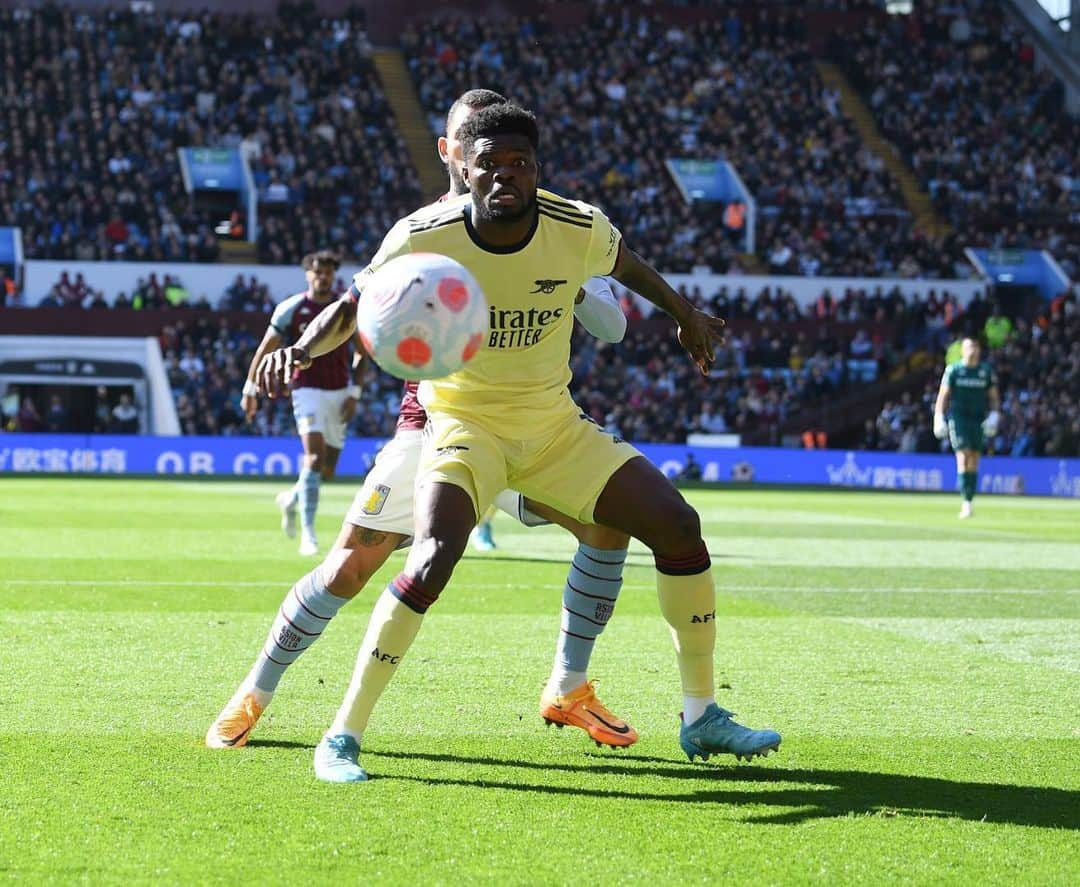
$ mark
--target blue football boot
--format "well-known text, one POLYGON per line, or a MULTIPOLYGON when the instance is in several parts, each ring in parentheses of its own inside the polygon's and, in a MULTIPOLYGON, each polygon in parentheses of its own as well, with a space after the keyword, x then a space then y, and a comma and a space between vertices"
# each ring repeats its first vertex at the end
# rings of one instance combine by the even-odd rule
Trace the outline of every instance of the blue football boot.
POLYGON ((732 713, 712 703, 706 709, 704 714, 692 724, 682 724, 679 737, 680 745, 692 762, 696 755, 707 761, 712 754, 729 753, 740 759, 750 760, 758 755, 765 756, 771 751, 777 751, 781 741, 780 734, 772 730, 752 730, 734 722, 732 713))
POLYGON ((360 747, 356 740, 347 734, 325 735, 320 741, 314 753, 314 767, 317 778, 326 782, 339 783, 362 782, 368 780, 368 775, 358 762, 360 747))

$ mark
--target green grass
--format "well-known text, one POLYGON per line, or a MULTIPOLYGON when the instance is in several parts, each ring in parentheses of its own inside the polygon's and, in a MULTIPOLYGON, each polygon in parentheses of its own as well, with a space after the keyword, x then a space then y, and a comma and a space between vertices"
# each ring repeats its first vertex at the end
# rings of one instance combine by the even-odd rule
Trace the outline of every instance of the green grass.
MULTIPOLYGON (((328 787, 312 778, 311 751, 341 699, 374 594, 402 563, 394 557, 368 593, 344 610, 317 645, 290 671, 249 748, 225 753, 203 749, 202 734, 253 660, 284 591, 308 566, 277 533, 271 486, 257 483, 11 479, 0 482, 0 756, 7 788, 0 796, 0 876, 28 882, 301 883, 722 883, 943 883, 1076 884, 1080 871, 1080 505, 1063 501, 979 498, 975 521, 957 523, 954 497, 743 490, 690 493, 703 517, 719 587, 718 668, 722 701, 750 725, 778 727, 785 736, 780 754, 751 766, 724 759, 690 766, 676 744, 677 669, 656 603, 649 557, 634 549, 619 607, 592 660, 603 700, 637 726, 643 739, 628 752, 599 751, 577 730, 546 730, 535 712, 557 634, 560 589, 573 543, 557 529, 525 530, 504 517, 497 522, 498 552, 466 557, 383 701, 364 740, 368 785, 328 787)), ((320 520, 323 541, 331 540, 352 490, 342 483, 324 490, 320 520)))

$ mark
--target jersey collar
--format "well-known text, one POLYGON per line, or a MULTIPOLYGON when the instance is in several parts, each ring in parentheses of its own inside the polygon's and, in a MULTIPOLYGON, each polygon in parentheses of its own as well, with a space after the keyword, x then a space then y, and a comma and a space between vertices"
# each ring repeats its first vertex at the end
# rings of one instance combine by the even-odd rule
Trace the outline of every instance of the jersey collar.
POLYGON ((483 251, 494 254, 512 254, 520 251, 529 245, 538 227, 540 215, 538 209, 535 210, 533 222, 525 236, 517 243, 504 246, 497 246, 489 244, 482 240, 474 228, 471 221, 471 204, 466 204, 463 208, 464 221, 466 230, 473 243, 483 251))

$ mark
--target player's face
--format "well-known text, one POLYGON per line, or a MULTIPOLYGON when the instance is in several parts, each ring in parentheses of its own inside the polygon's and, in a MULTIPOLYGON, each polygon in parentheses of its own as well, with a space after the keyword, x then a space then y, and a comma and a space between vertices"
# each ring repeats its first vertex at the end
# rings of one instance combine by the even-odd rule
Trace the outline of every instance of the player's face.
POLYGON ((336 269, 332 264, 323 262, 317 264, 306 272, 307 282, 315 298, 324 298, 329 295, 333 287, 336 269))
POLYGON ((965 339, 962 343, 962 360, 965 364, 972 365, 978 363, 980 356, 980 346, 977 341, 970 339, 965 339))
POLYGON ((473 201, 481 218, 488 221, 515 222, 527 217, 535 208, 538 177, 538 165, 534 151, 528 139, 520 135, 501 135, 477 140, 468 156, 464 172, 466 181, 473 194, 473 201))
POLYGON ((446 135, 438 140, 438 150, 441 158, 449 173, 452 194, 458 196, 469 192, 469 186, 465 180, 463 170, 465 162, 460 141, 455 137, 460 126, 474 111, 464 105, 459 107, 449 121, 446 135))

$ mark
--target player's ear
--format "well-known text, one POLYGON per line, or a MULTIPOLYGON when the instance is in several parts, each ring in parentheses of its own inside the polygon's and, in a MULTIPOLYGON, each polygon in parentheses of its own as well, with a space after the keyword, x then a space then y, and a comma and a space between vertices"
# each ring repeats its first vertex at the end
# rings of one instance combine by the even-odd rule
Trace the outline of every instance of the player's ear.
POLYGON ((437 141, 437 149, 441 160, 444 165, 448 165, 449 161, 449 154, 448 141, 445 136, 440 136, 437 141))
POLYGON ((537 173, 536 177, 538 186, 542 177, 542 163, 538 160, 535 161, 537 173))

